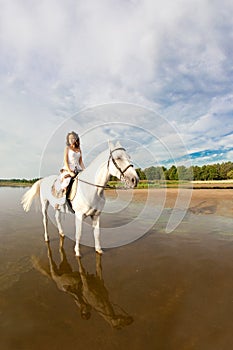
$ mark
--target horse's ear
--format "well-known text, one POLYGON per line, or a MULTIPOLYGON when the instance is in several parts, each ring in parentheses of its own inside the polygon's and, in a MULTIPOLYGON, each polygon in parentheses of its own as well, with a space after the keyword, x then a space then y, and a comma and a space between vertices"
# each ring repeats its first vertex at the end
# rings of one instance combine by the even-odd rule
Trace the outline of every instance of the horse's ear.
POLYGON ((108 145, 110 150, 113 150, 114 148, 114 147, 113 143, 109 140, 108 141, 108 145))
POLYGON ((116 148, 120 147, 118 148, 122 147, 119 141, 117 141, 116 146, 116 148))

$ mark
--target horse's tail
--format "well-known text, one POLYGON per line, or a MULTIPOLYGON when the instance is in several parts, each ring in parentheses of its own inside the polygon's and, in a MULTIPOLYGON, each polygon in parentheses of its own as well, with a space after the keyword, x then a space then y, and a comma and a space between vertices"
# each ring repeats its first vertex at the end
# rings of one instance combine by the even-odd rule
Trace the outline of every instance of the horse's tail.
POLYGON ((42 179, 39 180, 33 184, 31 188, 24 194, 22 198, 21 203, 22 204, 25 211, 28 212, 30 209, 32 203, 35 197, 40 195, 40 187, 42 179))
POLYGON ((40 272, 42 274, 47 277, 51 278, 51 274, 48 270, 47 268, 44 268, 39 260, 36 256, 32 255, 31 257, 31 261, 34 268, 40 272))

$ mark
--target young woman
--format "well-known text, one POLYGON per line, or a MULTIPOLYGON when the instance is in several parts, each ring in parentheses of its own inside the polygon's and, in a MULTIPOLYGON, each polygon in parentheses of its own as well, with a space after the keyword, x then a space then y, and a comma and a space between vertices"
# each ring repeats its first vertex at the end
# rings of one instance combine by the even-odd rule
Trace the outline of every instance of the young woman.
POLYGON ((68 133, 66 137, 66 147, 64 151, 64 164, 62 169, 61 170, 60 181, 61 179, 61 188, 65 191, 67 188, 72 177, 76 175, 81 171, 85 169, 85 167, 82 158, 82 153, 80 147, 80 140, 78 134, 73 131, 69 133, 68 133))

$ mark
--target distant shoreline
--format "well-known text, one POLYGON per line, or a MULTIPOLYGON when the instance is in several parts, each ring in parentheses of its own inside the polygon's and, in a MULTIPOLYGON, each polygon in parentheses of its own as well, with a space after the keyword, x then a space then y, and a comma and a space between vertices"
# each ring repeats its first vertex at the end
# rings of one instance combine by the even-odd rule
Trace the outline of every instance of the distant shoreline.
POLYGON ((40 178, 36 178, 34 179, 29 180, 25 179, 0 179, 0 187, 30 187, 40 178))
MULTIPOLYGON (((146 181, 144 180, 139 182, 138 187, 134 190, 141 189, 148 189, 152 188, 156 189, 163 188, 176 188, 199 189, 233 189, 233 180, 218 180, 212 181, 214 180, 206 181, 173 181, 169 180, 165 181, 165 180, 161 181, 157 180, 151 181, 146 181)), ((0 187, 30 187, 39 179, 34 179, 32 180, 0 180, 0 187)), ((116 190, 120 182, 115 181, 110 181, 107 183, 111 186, 116 186, 116 190)))
POLYGON ((31 187, 32 185, 32 183, 25 183, 9 182, 0 182, 0 187, 31 187))

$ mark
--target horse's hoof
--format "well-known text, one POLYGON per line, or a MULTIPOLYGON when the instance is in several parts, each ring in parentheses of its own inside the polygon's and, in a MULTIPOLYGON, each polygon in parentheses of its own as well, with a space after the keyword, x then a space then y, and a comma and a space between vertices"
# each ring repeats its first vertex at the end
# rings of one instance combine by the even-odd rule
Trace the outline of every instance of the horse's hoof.
POLYGON ((81 259, 81 255, 79 250, 75 250, 75 255, 76 257, 80 257, 81 259))

